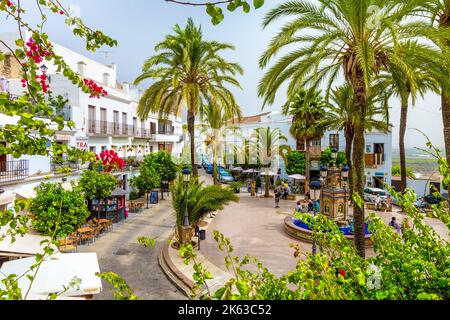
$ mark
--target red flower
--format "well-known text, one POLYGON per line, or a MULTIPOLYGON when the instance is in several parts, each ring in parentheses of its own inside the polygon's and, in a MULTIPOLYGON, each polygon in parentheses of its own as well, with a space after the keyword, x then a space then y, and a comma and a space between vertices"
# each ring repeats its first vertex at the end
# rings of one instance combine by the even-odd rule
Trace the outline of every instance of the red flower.
POLYGON ((342 269, 341 270, 340 268, 339 273, 342 277, 345 277, 346 275, 346 271, 342 269))

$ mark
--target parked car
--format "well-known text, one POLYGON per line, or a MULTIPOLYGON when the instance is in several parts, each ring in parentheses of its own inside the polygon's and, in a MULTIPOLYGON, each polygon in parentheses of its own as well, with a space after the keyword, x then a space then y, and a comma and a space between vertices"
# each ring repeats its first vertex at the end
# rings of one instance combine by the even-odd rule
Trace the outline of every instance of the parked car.
POLYGON ((221 170, 219 173, 219 179, 221 183, 229 183, 235 181, 233 176, 227 171, 225 170, 221 170))
POLYGON ((425 196, 425 202, 431 205, 439 204, 440 203, 444 201, 448 200, 448 193, 446 193, 436 197, 434 194, 432 194, 425 196))
POLYGON ((387 201, 388 194, 389 193, 384 190, 377 188, 366 188, 364 191, 364 200, 368 202, 374 202, 377 195, 379 195, 381 199, 382 203, 383 202, 387 201))
MULTIPOLYGON (((207 168, 206 170, 208 174, 213 174, 213 164, 208 164, 207 168)), ((217 170, 220 175, 220 171, 223 170, 224 170, 224 168, 219 166, 218 165, 217 170)))

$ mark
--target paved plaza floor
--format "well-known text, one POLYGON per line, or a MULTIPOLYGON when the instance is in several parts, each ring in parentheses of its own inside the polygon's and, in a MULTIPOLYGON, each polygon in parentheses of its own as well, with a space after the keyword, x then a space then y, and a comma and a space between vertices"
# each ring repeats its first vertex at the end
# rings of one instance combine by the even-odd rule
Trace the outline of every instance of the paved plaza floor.
MULTIPOLYGON (((114 272, 122 276, 138 297, 147 300, 173 299, 177 300, 186 298, 167 278, 158 265, 158 256, 164 244, 172 235, 175 221, 170 200, 165 200, 140 213, 130 213, 129 219, 114 225, 114 230, 103 235, 91 245, 84 245, 79 247, 79 252, 97 252, 101 272, 114 272), (136 242, 139 235, 157 239, 157 247, 146 248, 136 242)), ((101 300, 113 300, 113 289, 106 281, 102 279, 103 292, 94 298, 101 300)))
MULTIPOLYGON (((235 250, 234 255, 242 258, 248 254, 257 258, 272 272, 276 275, 286 274, 295 268, 297 260, 293 255, 293 250, 289 244, 298 244, 304 252, 311 252, 312 245, 292 238, 284 232, 284 221, 285 217, 294 213, 295 201, 282 200, 279 208, 274 208, 274 199, 254 198, 247 194, 241 194, 239 203, 233 203, 220 212, 208 227, 207 232, 207 239, 201 243, 201 253, 216 266, 226 271, 223 257, 213 237, 213 231, 218 230, 231 240, 235 250)), ((440 236, 450 242, 447 226, 437 219, 426 218, 426 222, 436 230, 440 236)), ((406 216, 400 212, 400 208, 396 208, 393 213, 381 212, 376 213, 382 217, 387 225, 394 215, 400 224, 406 216)), ((367 249, 366 253, 369 257, 374 255, 373 249, 367 249)))

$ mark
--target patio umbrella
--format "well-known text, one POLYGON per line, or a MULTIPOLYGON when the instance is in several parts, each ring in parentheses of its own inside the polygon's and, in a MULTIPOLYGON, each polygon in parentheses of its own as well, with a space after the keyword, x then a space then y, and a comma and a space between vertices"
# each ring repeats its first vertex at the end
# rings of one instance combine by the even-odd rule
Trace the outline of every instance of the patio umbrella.
POLYGON ((293 174, 295 175, 290 175, 289 178, 296 180, 306 180, 306 177, 303 175, 297 174, 293 174))
MULTIPOLYGON (((257 174, 261 173, 258 170, 254 169, 250 169, 243 171, 243 173, 247 173, 252 174, 252 186, 254 181, 254 176, 255 172, 257 174)), ((253 191, 252 192, 252 196, 254 196, 253 191)))
POLYGON ((240 167, 234 167, 236 168, 232 168, 231 171, 241 172, 244 170, 240 167))
POLYGON ((245 173, 252 173, 250 174, 260 173, 260 171, 255 169, 249 169, 242 172, 245 173))
MULTIPOLYGON (((267 175, 270 176, 278 176, 280 175, 271 171, 269 171, 267 175)), ((261 174, 262 176, 266 176, 266 172, 262 172, 261 174)))

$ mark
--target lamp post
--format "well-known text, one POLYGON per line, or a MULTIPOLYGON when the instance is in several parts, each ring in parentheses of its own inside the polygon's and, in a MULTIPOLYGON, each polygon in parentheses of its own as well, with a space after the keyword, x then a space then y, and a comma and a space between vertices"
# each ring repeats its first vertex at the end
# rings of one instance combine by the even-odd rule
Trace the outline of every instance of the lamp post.
POLYGON ((182 172, 183 176, 183 180, 185 184, 185 206, 184 221, 183 225, 184 227, 188 227, 190 226, 189 219, 188 207, 187 198, 187 191, 188 183, 190 182, 191 174, 191 170, 189 169, 184 169, 182 172))
MULTIPOLYGON (((317 211, 316 205, 317 199, 318 201, 320 197, 321 183, 318 181, 312 181, 310 184, 310 191, 311 197, 314 202, 313 211, 313 216, 316 217, 317 211)), ((313 230, 312 241, 312 254, 314 255, 317 253, 317 249, 315 235, 315 230, 313 230)))
POLYGON ((44 63, 40 68, 41 72, 44 74, 46 74, 48 70, 48 68, 44 63))

